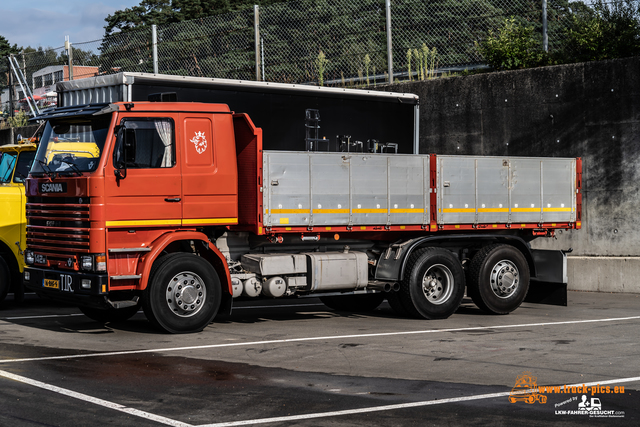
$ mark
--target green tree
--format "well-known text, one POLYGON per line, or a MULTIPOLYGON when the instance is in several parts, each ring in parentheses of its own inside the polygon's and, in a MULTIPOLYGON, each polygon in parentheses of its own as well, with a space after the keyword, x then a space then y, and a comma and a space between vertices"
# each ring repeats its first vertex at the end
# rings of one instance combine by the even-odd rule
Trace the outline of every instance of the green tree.
POLYGON ((153 25, 162 25, 207 17, 226 13, 231 11, 251 8, 255 5, 266 5, 278 2, 278 0, 160 0, 142 0, 138 6, 115 11, 112 15, 106 16, 105 37, 121 32, 130 31, 153 25))
POLYGON ((176 20, 175 14, 172 10, 170 0, 142 0, 140 4, 123 10, 118 10, 112 15, 108 15, 104 20, 108 23, 105 27, 105 36, 107 37, 119 33, 138 29, 143 26, 167 24, 176 20))
POLYGON ((489 30, 487 37, 479 43, 476 41, 476 46, 488 64, 495 69, 502 70, 509 70, 539 66, 545 64, 547 60, 547 56, 538 41, 534 36, 534 30, 533 26, 525 26, 516 22, 515 17, 511 17, 504 20, 503 24, 496 32, 489 30))
POLYGON ((601 0, 596 0, 593 5, 593 9, 574 14, 572 24, 567 31, 567 40, 564 53, 566 58, 576 62, 626 57, 640 54, 640 1, 626 0, 612 3, 608 3, 601 0))
POLYGON ((4 36, 0 35, 0 57, 2 62, 0 66, 1 74, 0 81, 0 85, 4 86, 8 85, 10 68, 9 64, 8 59, 4 59, 9 55, 18 53, 20 51, 16 44, 11 45, 7 39, 4 36))
POLYGON ((159 68, 161 73, 201 76, 208 75, 231 78, 254 78, 252 47, 249 42, 254 38, 248 33, 253 30, 253 15, 239 13, 228 13, 233 10, 250 10, 254 4, 271 4, 273 0, 264 1, 232 0, 144 0, 137 6, 117 11, 106 18, 105 35, 100 48, 102 72, 123 71, 138 71, 149 72, 153 70, 151 47, 151 25, 158 25, 159 68))

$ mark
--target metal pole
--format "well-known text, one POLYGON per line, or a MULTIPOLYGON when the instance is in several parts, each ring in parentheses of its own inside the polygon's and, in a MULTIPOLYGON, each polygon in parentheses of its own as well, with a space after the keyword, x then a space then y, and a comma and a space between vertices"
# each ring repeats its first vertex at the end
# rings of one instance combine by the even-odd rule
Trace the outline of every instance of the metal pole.
POLYGON ((262 77, 262 81, 265 81, 264 59, 264 40, 261 36, 260 40, 261 42, 261 65, 262 77))
POLYGON ((158 74, 158 62, 157 41, 157 25, 153 24, 152 27, 152 41, 153 63, 153 72, 154 74, 158 74))
POLYGON ((255 37, 254 41, 255 45, 255 71, 256 81, 260 81, 260 40, 259 17, 259 5, 254 5, 254 33, 255 37))
MULTIPOLYGON (((12 117, 13 118, 15 113, 14 100, 15 89, 13 79, 13 75, 11 71, 11 69, 9 69, 9 102, 9 106, 10 112, 9 110, 10 117, 12 117)), ((11 66, 11 62, 10 55, 9 57, 8 55, 7 60, 10 64, 11 66)))
POLYGON ((389 83, 393 83, 393 68, 392 45, 391 20, 391 5, 390 0, 385 0, 386 18, 387 47, 388 67, 389 83))
POLYGON ((542 0, 542 12, 543 34, 543 48, 545 52, 548 52, 548 40, 547 13, 547 0, 542 0))
POLYGON ((24 84, 26 88, 26 94, 31 97, 35 104, 35 101, 33 97, 33 94, 21 69, 19 68, 17 59, 14 56, 13 59, 15 62, 16 77, 18 78, 19 82, 24 80, 24 84))
MULTIPOLYGON (((70 41, 69 40, 69 36, 65 36, 65 49, 67 50, 69 67, 69 81, 73 81, 73 58, 72 45, 70 41)), ((64 81, 64 76, 63 79, 64 81)))
MULTIPOLYGON (((30 101, 34 101, 32 95, 30 96, 29 87, 25 88, 20 77, 22 73, 20 69, 16 58, 11 55, 10 58, 16 63, 11 63, 13 70, 16 75, 19 84, 25 96, 27 103, 32 114, 36 117, 37 104, 34 109, 30 101)), ((39 110, 38 113, 39 115, 39 110)))

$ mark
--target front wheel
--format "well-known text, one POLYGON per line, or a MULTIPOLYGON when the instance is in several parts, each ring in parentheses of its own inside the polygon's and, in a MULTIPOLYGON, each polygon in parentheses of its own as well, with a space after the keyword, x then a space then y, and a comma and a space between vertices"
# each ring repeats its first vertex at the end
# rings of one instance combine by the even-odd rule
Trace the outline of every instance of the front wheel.
POLYGON ((399 296, 403 307, 408 313, 414 317, 429 319, 441 319, 449 317, 457 310, 463 300, 465 285, 465 279, 463 267, 454 254, 446 249, 431 247, 418 250, 410 255, 407 265, 408 272, 403 279, 399 296))
POLYGON ((158 328, 169 333, 185 333, 198 332, 205 328, 213 319, 217 313, 221 303, 221 283, 215 270, 207 261, 194 254, 184 253, 173 253, 165 256, 156 261, 151 271, 148 285, 143 294, 143 307, 145 314, 151 323, 158 328))
POLYGON ((486 312, 493 314, 508 314, 520 306, 527 294, 529 286, 529 266, 523 254, 513 246, 504 244, 494 244, 482 248, 471 260, 468 273, 468 294, 479 308, 486 312))

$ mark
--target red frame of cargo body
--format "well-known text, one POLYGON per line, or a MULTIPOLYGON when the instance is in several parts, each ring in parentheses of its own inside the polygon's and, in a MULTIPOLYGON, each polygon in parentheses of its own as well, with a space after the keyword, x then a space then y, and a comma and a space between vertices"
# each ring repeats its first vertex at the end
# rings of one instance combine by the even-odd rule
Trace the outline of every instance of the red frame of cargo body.
POLYGON ((437 224, 436 162, 437 154, 430 154, 430 205, 431 216, 429 225, 396 225, 388 226, 384 225, 366 226, 314 226, 310 227, 298 226, 281 226, 265 227, 262 220, 264 209, 262 197, 263 179, 262 133, 261 129, 255 127, 248 116, 244 114, 235 114, 237 154, 238 160, 239 198, 246 194, 248 199, 256 201, 250 204, 254 210, 252 214, 239 209, 239 225, 228 227, 232 230, 247 230, 259 235, 273 235, 289 233, 299 233, 307 235, 347 232, 373 233, 390 232, 422 231, 432 233, 441 231, 506 230, 531 230, 532 234, 541 236, 546 235, 553 236, 556 229, 580 229, 582 212, 582 158, 576 158, 576 222, 552 223, 537 223, 463 224, 441 225, 437 224), (247 127, 243 133, 245 137, 241 144, 238 140, 238 123, 241 119, 247 127), (255 184, 252 188, 251 179, 255 184))

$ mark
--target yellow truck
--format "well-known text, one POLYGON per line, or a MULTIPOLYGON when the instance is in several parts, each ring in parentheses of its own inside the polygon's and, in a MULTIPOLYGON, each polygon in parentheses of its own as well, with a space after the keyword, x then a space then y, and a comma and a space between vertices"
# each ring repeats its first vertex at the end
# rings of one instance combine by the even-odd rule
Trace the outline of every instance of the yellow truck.
POLYGON ((24 183, 35 157, 37 145, 29 140, 21 140, 16 144, 0 145, 0 302, 3 301, 9 291, 13 291, 15 299, 19 301, 23 298, 24 290, 22 283, 22 274, 24 267, 23 251, 26 243, 25 190, 24 183))

